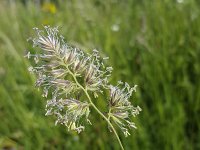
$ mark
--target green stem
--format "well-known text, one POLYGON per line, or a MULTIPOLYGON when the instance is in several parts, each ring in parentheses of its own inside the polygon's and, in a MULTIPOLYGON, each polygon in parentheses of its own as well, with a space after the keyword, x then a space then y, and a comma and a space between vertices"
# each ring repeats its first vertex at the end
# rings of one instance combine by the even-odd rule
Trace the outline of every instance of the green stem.
POLYGON ((123 146, 119 137, 115 129, 108 118, 95 106, 90 97, 87 91, 87 90, 84 89, 84 91, 89 100, 90 103, 97 112, 106 120, 108 124, 112 129, 119 143, 122 150, 124 150, 123 146))
POLYGON ((124 148, 120 139, 114 127, 111 123, 110 121, 110 117, 108 118, 98 109, 92 101, 91 98, 88 93, 87 89, 86 89, 77 81, 76 76, 72 73, 68 66, 67 68, 68 70, 70 74, 71 74, 75 81, 78 86, 83 90, 87 97, 90 103, 94 109, 98 112, 100 116, 104 118, 107 122, 109 126, 110 126, 114 133, 117 139, 122 150, 124 150, 124 148))
POLYGON ((110 121, 110 117, 111 109, 109 107, 108 118, 109 122, 110 121))

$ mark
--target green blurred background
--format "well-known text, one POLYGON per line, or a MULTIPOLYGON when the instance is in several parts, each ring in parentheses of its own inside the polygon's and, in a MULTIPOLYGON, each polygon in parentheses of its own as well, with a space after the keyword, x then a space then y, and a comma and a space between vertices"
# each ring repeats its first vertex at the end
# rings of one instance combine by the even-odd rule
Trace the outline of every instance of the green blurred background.
MULTIPOLYGON (((117 80, 127 81, 131 85, 138 84, 138 92, 133 96, 131 100, 135 106, 139 105, 143 110, 139 116, 133 119, 139 129, 131 131, 131 135, 126 139, 119 129, 118 132, 126 150, 187 150, 200 149, 200 31, 200 1, 196 0, 97 0, 42 1, 38 0, 33 1, 29 0, 0 0, 0 149, 12 150, 16 149, 23 150, 59 149, 90 150, 119 149, 119 146, 114 135, 108 131, 106 123, 94 111, 91 119, 93 125, 87 125, 86 130, 79 135, 67 132, 65 127, 61 126, 54 126, 54 119, 50 117, 45 117, 45 100, 41 96, 41 92, 34 88, 35 77, 28 72, 27 67, 31 64, 23 57, 26 50, 31 48, 31 44, 27 42, 27 38, 33 35, 33 27, 42 27, 42 25, 60 26, 60 31, 64 36, 68 43, 79 47, 86 51, 96 48, 104 55, 109 56, 109 65, 113 66, 114 70, 111 82, 116 84, 117 80)), ((101 107, 106 100, 102 96, 102 99, 98 100, 97 105, 101 107)))

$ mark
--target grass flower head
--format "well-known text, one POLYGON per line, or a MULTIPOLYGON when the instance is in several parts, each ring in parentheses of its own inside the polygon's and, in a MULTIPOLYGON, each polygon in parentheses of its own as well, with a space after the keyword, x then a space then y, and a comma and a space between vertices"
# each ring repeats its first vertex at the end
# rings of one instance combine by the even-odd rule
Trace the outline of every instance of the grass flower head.
POLYGON ((124 87, 120 88, 122 85, 121 81, 117 86, 110 85, 108 79, 112 71, 112 67, 105 67, 103 62, 104 58, 101 58, 97 50, 93 50, 92 54, 84 53, 81 49, 70 46, 64 40, 63 36, 59 35, 58 28, 52 28, 48 26, 44 26, 45 30, 39 30, 38 28, 34 28, 36 32, 36 37, 33 38, 33 45, 36 50, 34 54, 29 53, 25 56, 28 58, 33 58, 34 62, 34 66, 29 67, 29 71, 36 74, 37 78, 35 85, 38 87, 42 87, 43 92, 42 96, 47 98, 46 111, 46 116, 52 115, 56 117, 55 124, 61 124, 66 126, 69 131, 73 130, 79 133, 85 129, 85 123, 91 124, 89 117, 91 108, 95 109, 104 120, 107 121, 109 127, 115 134, 122 149, 124 148, 114 127, 113 122, 124 132, 125 136, 129 135, 127 127, 131 127, 136 128, 134 123, 130 121, 130 116, 137 116, 141 110, 139 106, 133 107, 129 99, 133 91, 136 91, 136 86, 132 88, 125 82, 124 87), (93 94, 94 99, 97 99, 99 93, 103 93, 103 90, 110 90, 109 107, 109 113, 106 115, 100 111, 98 107, 93 102, 91 94, 93 94))

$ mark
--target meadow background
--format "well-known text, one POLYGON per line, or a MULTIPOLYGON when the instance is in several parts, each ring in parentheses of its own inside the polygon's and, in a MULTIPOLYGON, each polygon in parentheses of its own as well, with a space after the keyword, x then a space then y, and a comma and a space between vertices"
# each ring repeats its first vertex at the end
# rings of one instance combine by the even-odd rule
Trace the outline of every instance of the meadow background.
MULTIPOLYGON (((143 110, 138 117, 133 118, 138 128, 137 130, 132 130, 131 135, 126 139, 119 129, 118 132, 126 150, 196 150, 200 149, 200 31, 200 0, 95 0, 41 1, 37 0, 33 1, 29 0, 0 0, 0 149, 7 150, 13 150, 17 149, 22 150, 62 149, 89 150, 119 149, 119 146, 114 135, 108 131, 106 123, 96 113, 91 119, 93 126, 88 125, 85 131, 79 135, 67 132, 65 127, 61 126, 54 126, 54 119, 51 117, 45 117, 45 100, 41 96, 41 92, 34 88, 35 76, 29 74, 27 67, 31 64, 24 57, 26 50, 31 48, 31 43, 27 43, 27 38, 33 35, 33 27, 40 27, 47 24, 60 27, 60 31, 64 36, 67 42, 71 44, 79 47, 86 51, 90 51, 95 48, 99 50, 101 54, 110 57, 109 64, 114 68, 111 82, 116 84, 117 80, 127 81, 131 85, 138 84, 138 92, 134 94, 131 100, 134 105, 139 105, 143 110)), ((106 100, 102 97, 97 103, 100 107, 106 100)))

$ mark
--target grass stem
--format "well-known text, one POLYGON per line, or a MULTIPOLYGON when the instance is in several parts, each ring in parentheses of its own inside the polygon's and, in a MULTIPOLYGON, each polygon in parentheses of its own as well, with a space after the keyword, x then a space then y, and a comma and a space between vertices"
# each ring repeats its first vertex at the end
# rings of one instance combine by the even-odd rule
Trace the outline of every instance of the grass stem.
POLYGON ((69 72, 72 76, 77 85, 83 90, 87 97, 91 106, 98 112, 98 114, 106 120, 108 124, 111 128, 113 131, 115 135, 122 150, 124 150, 124 148, 120 139, 114 127, 111 123, 109 119, 100 111, 92 101, 90 95, 88 93, 87 89, 85 88, 78 82, 76 77, 73 72, 72 73, 68 66, 67 65, 67 68, 69 72))

